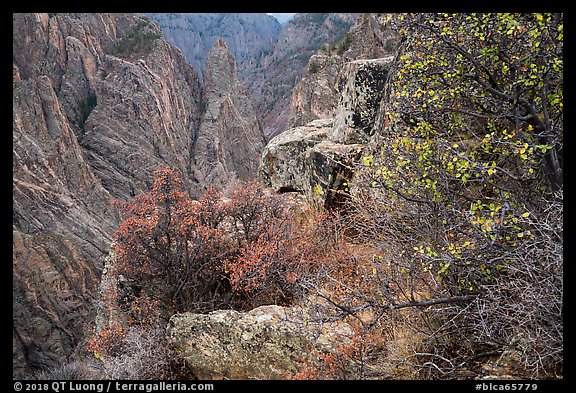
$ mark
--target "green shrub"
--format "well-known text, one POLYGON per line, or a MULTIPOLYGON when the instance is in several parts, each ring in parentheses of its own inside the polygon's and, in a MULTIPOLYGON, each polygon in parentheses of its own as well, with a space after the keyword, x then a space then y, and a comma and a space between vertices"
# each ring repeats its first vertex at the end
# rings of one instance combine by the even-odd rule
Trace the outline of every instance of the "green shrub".
POLYGON ((154 31, 149 30, 149 25, 147 21, 143 20, 139 20, 137 24, 130 29, 126 35, 118 40, 113 46, 112 53, 115 56, 123 58, 128 58, 135 54, 144 54, 148 53, 152 50, 154 41, 161 38, 161 34, 154 31))
POLYGON ((310 74, 314 74, 318 72, 318 65, 315 63, 310 63, 309 68, 309 70, 310 74))

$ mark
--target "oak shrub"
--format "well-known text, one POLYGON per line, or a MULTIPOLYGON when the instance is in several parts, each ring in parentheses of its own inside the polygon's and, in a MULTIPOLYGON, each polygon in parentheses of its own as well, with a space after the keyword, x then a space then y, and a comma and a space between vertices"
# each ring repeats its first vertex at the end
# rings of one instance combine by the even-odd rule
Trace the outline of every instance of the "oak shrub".
MULTIPOLYGON (((136 328, 144 341, 147 334, 165 326, 172 314, 183 312, 208 312, 216 309, 229 308, 247 310, 265 304, 289 305, 306 295, 300 281, 314 276, 319 269, 342 270, 349 259, 341 244, 341 233, 338 216, 325 212, 316 215, 305 215, 293 204, 287 203, 286 197, 267 192, 257 181, 242 182, 227 196, 211 187, 197 201, 191 198, 176 170, 169 168, 159 168, 154 173, 155 179, 149 193, 138 195, 133 200, 116 202, 122 213, 122 222, 114 234, 113 257, 103 280, 101 304, 109 320, 88 340, 87 351, 107 366, 108 374, 114 369, 111 365, 126 357, 136 328)), ((170 366, 165 359, 158 362, 170 366)))

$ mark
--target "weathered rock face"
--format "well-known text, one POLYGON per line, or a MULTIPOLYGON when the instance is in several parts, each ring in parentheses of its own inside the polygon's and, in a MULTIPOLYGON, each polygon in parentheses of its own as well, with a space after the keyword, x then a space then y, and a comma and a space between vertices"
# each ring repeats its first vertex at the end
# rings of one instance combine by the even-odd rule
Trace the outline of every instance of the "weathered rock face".
POLYGON ((340 143, 348 144, 353 143, 365 143, 369 141, 374 132, 374 126, 388 73, 394 56, 388 56, 384 58, 352 61, 344 65, 341 71, 339 79, 340 91, 340 97, 335 117, 334 129, 330 136, 330 140, 340 143))
POLYGON ((13 224, 24 233, 34 233, 47 229, 72 236, 78 240, 83 239, 83 254, 88 258, 95 258, 101 253, 105 253, 111 231, 117 222, 117 216, 109 205, 109 195, 91 171, 73 132, 67 121, 51 82, 48 77, 43 76, 31 81, 27 80, 19 82, 14 90, 13 113, 13 224))
POLYGON ((154 166, 167 165, 179 168, 184 175, 189 171, 191 150, 202 107, 198 78, 179 51, 160 39, 160 29, 147 20, 133 15, 81 14, 14 14, 13 87, 13 366, 15 378, 29 378, 32 372, 69 360, 88 331, 93 320, 92 303, 97 291, 100 272, 119 221, 118 213, 111 203, 113 198, 128 198, 147 189, 154 166), (133 38, 139 34, 146 45, 138 46, 133 38))
POLYGON ((80 142, 95 173, 114 197, 128 198, 148 190, 152 179, 153 168, 161 166, 170 166, 177 169, 185 176, 189 171, 191 157, 194 153, 193 144, 201 112, 201 92, 197 76, 178 51, 164 41, 156 41, 156 47, 149 54, 133 59, 125 59, 113 56, 107 56, 100 75, 95 79, 95 93, 97 104, 86 121, 80 142))
POLYGON ((112 15, 101 14, 69 15, 21 14, 15 16, 14 25, 14 64, 19 68, 21 79, 32 80, 44 75, 53 83, 58 102, 69 126, 77 137, 86 160, 105 188, 115 197, 127 198, 147 190, 154 166, 169 165, 177 168, 184 174, 188 173, 192 144, 201 109, 201 92, 196 74, 177 50, 160 39, 160 29, 146 19, 132 15, 112 15), (142 38, 149 46, 135 45, 135 37, 142 38), (33 37, 34 47, 26 45, 33 37), (34 51, 31 59, 25 56, 30 51, 34 51), (44 42, 44 48, 38 48, 39 42, 44 42), (38 37, 43 37, 43 41, 35 42, 38 37))
POLYGON ((264 136, 253 104, 249 95, 239 80, 234 56, 230 53, 226 44, 223 40, 219 39, 211 50, 206 67, 204 86, 204 100, 206 109, 202 117, 194 148, 194 160, 192 164, 192 173, 196 181, 205 185, 224 186, 230 179, 248 180, 256 177, 258 172, 259 156, 265 144, 264 136))
POLYGON ((348 187, 352 174, 345 162, 353 159, 373 137, 377 128, 386 126, 387 119, 385 114, 384 89, 398 41, 398 36, 385 25, 385 15, 363 14, 358 16, 342 40, 337 45, 322 49, 310 58, 308 70, 293 91, 290 108, 289 129, 270 140, 263 153, 261 163, 261 176, 267 184, 278 192, 297 191, 323 205, 338 205, 347 197, 348 187))
POLYGON ((63 236, 51 231, 44 231, 34 234, 27 234, 14 229, 13 234, 13 378, 26 378, 30 376, 30 370, 41 370, 57 366, 68 361, 78 345, 84 338, 84 333, 89 331, 94 316, 93 306, 97 294, 96 290, 99 280, 99 273, 93 262, 80 255, 77 246, 63 236))
MULTIPOLYGON (((76 39, 60 37, 63 31, 84 35, 86 30, 67 18, 62 18, 62 26, 47 15, 14 14, 13 146, 13 377, 24 378, 33 370, 53 366, 69 358, 88 329, 91 318, 91 303, 97 287, 99 266, 110 244, 111 234, 118 222, 117 212, 110 205, 110 196, 92 172, 74 133, 75 127, 70 118, 76 118, 66 103, 73 95, 63 82, 67 76, 80 74, 76 39), (66 56, 70 57, 68 71, 60 60, 66 56)), ((109 19, 101 18, 93 21, 95 25, 108 26, 109 19)), ((81 89, 87 85, 80 82, 73 88, 81 89)))
POLYGON ((340 86, 340 96, 333 118, 314 120, 303 126, 292 128, 270 140, 263 153, 261 163, 261 176, 267 184, 278 192, 295 191, 301 192, 322 205, 339 205, 346 197, 346 189, 352 175, 346 164, 348 160, 352 160, 360 153, 364 144, 368 142, 374 132, 373 127, 379 112, 381 97, 392 56, 381 59, 356 60, 343 65, 337 84, 340 86))
POLYGON ((336 349, 337 345, 346 342, 353 334, 351 327, 343 322, 320 325, 310 321, 303 309, 287 308, 272 305, 259 307, 246 313, 230 310, 220 310, 205 314, 197 314, 187 313, 174 315, 171 319, 167 331, 168 340, 182 356, 191 372, 200 379, 281 379, 296 371, 298 363, 315 349, 326 352, 336 349))
POLYGON ((277 192, 299 192, 304 194, 321 206, 336 205, 342 201, 346 180, 350 175, 345 167, 344 163, 359 153, 360 145, 352 144, 348 145, 340 144, 329 141, 329 136, 333 128, 334 119, 317 119, 303 126, 290 129, 275 137, 267 145, 261 157, 260 175, 266 184, 277 192))
POLYGON ((337 82, 342 60, 340 56, 334 53, 330 54, 325 54, 321 52, 311 56, 308 63, 308 68, 301 80, 293 89, 289 107, 290 115, 286 127, 288 129, 304 125, 313 120, 320 119, 330 118, 334 117, 339 97, 338 86, 337 82))

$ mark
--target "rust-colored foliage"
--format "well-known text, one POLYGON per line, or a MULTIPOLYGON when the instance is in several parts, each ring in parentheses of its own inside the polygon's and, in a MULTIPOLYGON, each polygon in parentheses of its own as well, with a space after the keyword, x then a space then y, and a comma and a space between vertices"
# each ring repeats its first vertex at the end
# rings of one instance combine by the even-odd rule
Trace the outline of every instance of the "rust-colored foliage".
POLYGON ((336 247, 338 233, 335 215, 319 214, 316 221, 303 226, 297 222, 280 195, 268 193, 255 181, 243 183, 227 198, 211 187, 199 200, 193 200, 185 189, 182 180, 172 168, 157 169, 151 191, 121 205, 124 215, 123 221, 114 235, 115 260, 110 272, 116 279, 116 296, 107 296, 126 314, 128 322, 134 324, 153 323, 170 317, 173 313, 188 311, 204 312, 223 307, 249 308, 266 303, 288 304, 301 294, 301 281, 314 273, 318 266, 345 259, 346 254, 336 247))
POLYGON ((152 307, 143 307, 143 296, 148 298, 146 304, 156 304, 165 312, 169 314, 191 308, 193 304, 201 302, 211 295, 222 279, 219 275, 218 263, 220 255, 225 252, 225 243, 222 229, 218 228, 220 217, 220 208, 212 190, 198 201, 192 200, 175 170, 168 168, 160 168, 155 173, 155 179, 150 193, 138 196, 134 200, 123 205, 125 216, 119 228, 115 233, 115 257, 114 274, 118 277, 122 276, 125 281, 122 290, 126 293, 119 299, 125 299, 132 318, 137 321, 141 321, 143 316, 150 313, 142 311, 152 307), (135 303, 136 298, 141 299, 135 303))
MULTIPOLYGON (((252 234, 239 249, 238 255, 228 261, 226 266, 233 289, 238 292, 246 294, 256 293, 270 300, 290 300, 290 297, 302 291, 314 281, 314 285, 323 278, 318 274, 320 270, 334 271, 350 266, 350 257, 343 241, 339 237, 342 224, 339 217, 331 213, 325 212, 314 216, 313 221, 303 225, 297 223, 294 217, 278 214, 268 215, 266 220, 251 229, 252 234), (282 293, 280 298, 268 298, 282 293)), ((270 203, 263 204, 269 207, 270 203)))
POLYGON ((100 359, 102 357, 112 356, 121 350, 122 340, 126 332, 125 326, 124 326, 119 322, 115 321, 107 326, 95 332, 89 339, 86 346, 87 351, 94 354, 94 356, 100 359))

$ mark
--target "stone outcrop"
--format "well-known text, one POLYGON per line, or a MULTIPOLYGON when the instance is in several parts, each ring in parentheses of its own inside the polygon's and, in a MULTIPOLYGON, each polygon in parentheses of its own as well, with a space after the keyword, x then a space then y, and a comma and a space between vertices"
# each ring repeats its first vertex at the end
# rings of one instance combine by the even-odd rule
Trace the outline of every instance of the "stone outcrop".
POLYGON ((372 140, 378 128, 385 127, 387 120, 383 110, 385 85, 398 43, 398 37, 385 23, 385 15, 371 14, 360 14, 339 43, 321 49, 310 58, 307 71, 294 89, 290 105, 289 128, 269 141, 262 155, 260 173, 266 183, 278 192, 297 191, 323 206, 333 206, 342 203, 347 197, 352 174, 348 162, 358 157, 364 146, 372 140))
POLYGON ((380 102, 392 56, 379 59, 356 60, 345 64, 341 69, 337 83, 339 87, 339 99, 332 118, 314 120, 302 126, 292 128, 273 138, 267 145, 262 155, 261 164, 261 176, 268 185, 278 192, 298 191, 324 206, 335 206, 346 200, 348 185, 352 176, 352 172, 347 164, 355 159, 374 133, 374 125, 379 113, 380 102))
POLYGON ((231 310, 220 310, 205 314, 186 313, 173 315, 167 329, 167 339, 182 357, 189 370, 199 379, 279 379, 287 377, 296 370, 303 360, 315 350, 326 352, 335 350, 339 344, 346 343, 353 334, 351 327, 343 322, 321 323, 313 322, 303 309, 283 307, 273 305, 259 307, 248 312, 242 312, 231 310))
POLYGON ((338 87, 337 83, 342 61, 341 56, 334 53, 328 54, 320 52, 311 56, 308 62, 308 68, 301 80, 293 89, 289 107, 290 115, 286 127, 288 129, 304 125, 313 120, 320 119, 330 118, 334 117, 339 97, 338 87))
MULTIPOLYGON (((325 46, 310 57, 306 71, 293 90, 289 107, 290 113, 286 127, 287 129, 303 125, 312 120, 336 117, 336 112, 339 100, 351 101, 351 93, 363 99, 371 99, 377 102, 381 97, 381 86, 377 85, 384 82, 386 75, 377 76, 375 71, 387 72, 387 68, 383 69, 381 63, 383 58, 391 57, 395 54, 398 38, 396 34, 388 28, 384 21, 384 17, 376 14, 361 14, 356 19, 342 40, 337 44, 325 46), (348 91, 355 87, 368 89, 361 94, 348 91), (372 78, 376 84, 371 84, 370 81, 355 80, 350 77, 353 73, 355 79, 372 78), (369 59, 375 59, 372 65, 364 63, 369 59), (365 71, 357 67, 374 68, 365 71), (356 64, 354 60, 362 60, 356 64)), ((347 115, 342 113, 337 116, 343 120, 347 115)), ((364 106, 374 107, 373 102, 364 106)), ((340 110, 349 109, 341 105, 340 110)), ((351 103, 357 107, 361 103, 351 103)), ((361 123, 361 118, 355 120, 361 123)))
POLYGON ((317 119, 303 126, 292 128, 273 138, 267 145, 262 155, 260 169, 261 177, 267 185, 277 192, 301 192, 320 205, 334 205, 342 202, 343 193, 346 187, 346 180, 350 175, 345 166, 346 161, 354 158, 362 146, 352 144, 348 145, 340 144, 328 141, 333 128, 334 119, 317 119))
POLYGON ((340 96, 335 116, 335 122, 333 131, 330 136, 330 140, 343 144, 358 143, 367 143, 371 138, 374 132, 374 126, 387 77, 393 59, 393 55, 382 58, 356 60, 346 63, 342 68, 339 80, 340 90, 340 96))
POLYGON ((224 186, 232 179, 246 180, 256 177, 259 163, 259 156, 265 144, 264 136, 253 104, 249 95, 242 85, 238 77, 234 55, 230 53, 224 40, 218 39, 210 52, 206 68, 204 84, 204 95, 205 111, 202 117, 195 143, 192 167, 192 174, 196 181, 204 185, 224 186))

